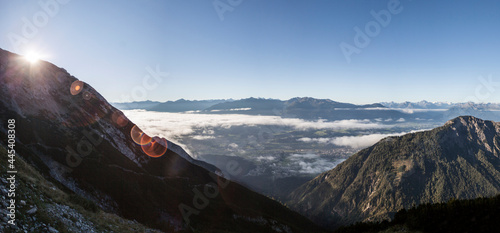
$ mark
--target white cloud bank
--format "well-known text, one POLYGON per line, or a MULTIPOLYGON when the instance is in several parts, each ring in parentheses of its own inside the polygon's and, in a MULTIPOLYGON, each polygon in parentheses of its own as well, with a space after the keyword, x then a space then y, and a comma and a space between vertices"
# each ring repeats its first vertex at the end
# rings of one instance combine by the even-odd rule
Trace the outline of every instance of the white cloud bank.
POLYGON ((408 133, 412 133, 421 131, 425 130, 415 130, 415 131, 387 134, 381 134, 377 133, 373 134, 358 136, 347 136, 328 138, 310 138, 304 137, 297 140, 299 141, 308 143, 311 142, 326 144, 333 144, 339 146, 345 146, 350 147, 354 149, 362 149, 373 145, 382 139, 386 137, 393 136, 401 136, 408 133))
MULTIPOLYGON (((143 131, 151 136, 158 136, 163 137, 178 144, 182 147, 190 154, 196 157, 196 155, 190 152, 188 147, 178 142, 181 136, 189 136, 195 140, 215 140, 213 128, 218 127, 230 128, 232 126, 270 126, 291 127, 297 130, 317 130, 328 129, 332 130, 347 129, 360 129, 365 130, 372 129, 389 128, 393 126, 376 121, 349 119, 351 120, 328 121, 324 120, 310 121, 294 118, 282 118, 278 116, 260 116, 240 114, 210 114, 188 113, 179 113, 157 112, 142 110, 123 110, 124 114, 143 131), (201 130, 201 133, 197 133, 196 129, 201 130)), ((301 138, 299 141, 307 142, 330 143, 341 146, 348 146, 357 149, 367 147, 373 144, 384 137, 402 134, 373 134, 371 135, 338 137, 336 138, 301 138)), ((301 162, 301 172, 306 173, 314 173, 325 168, 337 165, 317 157, 315 162, 301 162)), ((238 149, 238 145, 233 143, 228 146, 232 149, 238 149)), ((269 160, 266 158, 260 158, 260 160, 269 160)))
MULTIPOLYGON (((229 111, 248 111, 252 109, 250 108, 234 108, 232 109, 222 109, 210 110, 210 112, 214 112, 229 111)), ((184 112, 187 113, 193 113, 193 111, 186 111, 188 112, 184 112)), ((201 111, 196 111, 199 112, 201 111)))
POLYGON ((288 157, 291 162, 289 170, 294 170, 299 173, 310 174, 317 174, 333 169, 335 166, 344 161, 344 159, 338 159, 333 161, 322 158, 319 155, 311 153, 304 154, 293 154, 288 157))
MULTIPOLYGON (((375 129, 392 127, 389 125, 384 125, 377 122, 372 122, 368 120, 357 120, 353 119, 349 120, 329 121, 324 120, 310 121, 294 118, 282 118, 278 116, 261 116, 238 114, 203 114, 181 113, 156 112, 141 110, 123 110, 124 114, 141 129, 148 134, 152 136, 160 136, 169 139, 175 138, 179 136, 188 135, 195 133, 194 128, 200 128, 204 129, 207 128, 220 127, 229 128, 232 126, 251 126, 272 125, 292 127, 298 130, 319 129, 375 129)), ((208 135, 199 135, 204 136, 208 139, 208 135)), ((201 136, 196 139, 202 139, 201 136)))

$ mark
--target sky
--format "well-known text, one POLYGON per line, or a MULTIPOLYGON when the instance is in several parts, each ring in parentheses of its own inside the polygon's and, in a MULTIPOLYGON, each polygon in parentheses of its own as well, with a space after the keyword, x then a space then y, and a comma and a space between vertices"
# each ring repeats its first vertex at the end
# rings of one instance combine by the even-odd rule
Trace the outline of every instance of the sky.
POLYGON ((79 79, 93 86, 110 102, 122 102, 148 100, 163 101, 181 99, 236 99, 252 97, 284 99, 306 96, 360 104, 391 101, 451 101, 500 102, 500 45, 500 1, 449 0, 435 1, 411 0, 350 0, 342 1, 320 0, 181 0, 94 1, 68 0, 13 1, 0 0, 0 48, 23 55, 35 53, 43 59, 62 67, 79 79))

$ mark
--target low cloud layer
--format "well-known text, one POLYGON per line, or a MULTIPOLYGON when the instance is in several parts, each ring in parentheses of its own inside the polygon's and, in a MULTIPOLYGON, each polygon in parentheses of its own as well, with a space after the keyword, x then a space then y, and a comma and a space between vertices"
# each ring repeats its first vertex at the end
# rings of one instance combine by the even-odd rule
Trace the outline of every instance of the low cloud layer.
POLYGON ((375 144, 377 142, 386 137, 393 136, 400 136, 406 133, 397 133, 395 134, 374 134, 359 136, 346 136, 333 138, 331 139, 331 143, 339 146, 346 146, 350 147, 354 149, 360 149, 368 147, 375 144))
POLYGON ((318 174, 329 170, 333 168, 345 159, 339 159, 335 161, 328 160, 319 156, 319 155, 311 153, 307 153, 305 154, 292 154, 287 158, 291 161, 289 170, 294 170, 299 173, 308 174, 318 174))
MULTIPOLYGON (((210 112, 214 112, 229 111, 248 111, 252 109, 250 108, 234 108, 232 109, 222 109, 210 110, 210 112)), ((185 112, 188 113, 192 113, 192 111, 187 111, 189 112, 185 112)))
POLYGON ((393 136, 401 136, 408 133, 412 133, 424 130, 417 130, 419 131, 414 131, 398 133, 386 134, 381 134, 377 133, 373 134, 358 136, 347 136, 328 138, 308 138, 306 137, 298 139, 298 141, 309 143, 313 143, 332 144, 339 146, 345 146, 350 147, 354 149, 362 149, 373 145, 382 139, 386 137, 393 136))
POLYGON ((421 112, 443 112, 449 110, 447 109, 420 109, 402 108, 388 108, 391 110, 396 110, 407 114, 411 114, 421 112))
POLYGON ((322 120, 314 121, 310 121, 294 118, 282 118, 278 116, 261 116, 238 114, 204 114, 182 113, 154 112, 142 110, 125 110, 124 113, 130 120, 139 126, 143 131, 152 136, 156 135, 170 139, 185 135, 189 135, 195 133, 194 129, 199 128, 205 129, 206 128, 221 127, 228 128, 232 126, 249 126, 272 125, 292 127, 298 130, 321 129, 374 129, 392 127, 390 126, 381 124, 377 122, 372 122, 368 120, 350 120, 328 121, 322 120))
MULTIPOLYGON (((146 133, 152 136, 157 136, 164 137, 178 144, 187 150, 190 148, 178 142, 184 137, 187 136, 194 140, 218 140, 220 136, 215 135, 214 129, 218 127, 227 128, 234 126, 250 126, 289 127, 295 130, 334 130, 351 129, 366 130, 388 128, 393 126, 380 122, 365 120, 357 120, 353 119, 349 120, 331 121, 320 120, 316 121, 310 121, 294 118, 282 118, 278 116, 261 116, 238 114, 210 114, 154 112, 142 110, 125 110, 124 113, 127 117, 146 133)), ((264 164, 275 163, 289 172, 308 174, 317 174, 331 169, 344 160, 325 157, 312 153, 306 153, 304 154, 291 154, 284 157, 263 154, 253 158, 255 162, 264 164)), ((387 135, 365 135, 360 138, 356 137, 320 138, 303 138, 299 141, 308 142, 331 143, 343 146, 364 147, 374 143, 381 138, 387 135)), ((226 140, 228 151, 237 151, 241 152, 245 145, 238 145, 234 142, 226 140)), ((255 140, 262 135, 253 135, 255 140)), ((187 152, 196 158, 196 153, 187 152)))

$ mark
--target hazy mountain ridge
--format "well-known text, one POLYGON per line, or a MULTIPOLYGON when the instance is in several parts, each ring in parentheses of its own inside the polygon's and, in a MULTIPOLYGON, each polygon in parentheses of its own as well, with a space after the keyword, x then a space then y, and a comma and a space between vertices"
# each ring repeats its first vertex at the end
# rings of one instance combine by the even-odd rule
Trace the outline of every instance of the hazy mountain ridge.
POLYGON ((294 98, 285 102, 285 106, 282 112, 282 116, 312 120, 320 119, 333 120, 356 119, 372 119, 385 118, 383 119, 394 118, 398 119, 401 118, 408 117, 408 114, 386 108, 380 104, 357 105, 348 103, 343 103, 334 101, 327 99, 316 99, 308 97, 302 98, 294 98))
POLYGON ((446 110, 454 108, 470 109, 483 110, 500 110, 500 103, 485 103, 463 102, 431 102, 423 100, 418 102, 408 102, 410 101, 402 102, 381 102, 380 104, 388 108, 399 109, 421 109, 436 110, 440 109, 442 110, 446 110))
POLYGON ((287 108, 292 108, 296 107, 301 108, 353 108, 387 108, 383 105, 378 103, 362 105, 338 102, 328 99, 318 99, 310 97, 297 97, 287 100, 259 98, 252 97, 238 100, 228 99, 189 100, 180 99, 175 101, 169 101, 163 102, 146 100, 148 101, 122 102, 110 103, 114 106, 120 109, 126 110, 135 109, 142 109, 154 111, 173 112, 198 111, 202 112, 221 111, 240 111, 257 110, 262 111, 266 114, 277 115, 281 114, 280 112, 287 108))
POLYGON ((148 101, 144 101, 124 102, 119 102, 113 103, 115 102, 109 103, 112 105, 117 108, 122 110, 139 109, 149 109, 158 105, 162 103, 158 101, 154 101, 146 100, 148 101))
POLYGON ((483 120, 469 116, 456 118, 447 122, 444 126, 428 131, 409 134, 398 137, 389 137, 366 149, 360 151, 330 171, 324 173, 295 190, 289 197, 289 205, 318 223, 331 228, 360 221, 389 219, 397 210, 419 204, 445 202, 452 198, 465 199, 496 195, 500 192, 500 123, 483 120))
MULTIPOLYGON (((204 164, 192 159, 180 148, 170 142, 154 137, 155 146, 151 152, 132 141, 134 125, 121 112, 111 106, 100 94, 87 84, 79 81, 65 71, 47 62, 40 61, 35 65, 30 64, 17 55, 0 49, 0 111, 3 123, 12 118, 16 120, 16 152, 43 175, 62 184, 66 191, 90 199, 103 209, 129 219, 134 219, 145 225, 165 231, 191 231, 216 232, 225 231, 248 232, 268 232, 283 231, 306 232, 310 230, 321 231, 319 228, 303 217, 278 203, 243 187, 199 166, 204 164), (161 158, 153 158, 146 153, 156 152, 163 149, 167 150, 161 158)), ((6 138, 6 125, 1 125, 0 130, 1 138, 6 138)))
POLYGON ((404 101, 406 102, 384 102, 358 105, 349 103, 338 102, 330 99, 319 99, 311 97, 296 97, 286 100, 259 98, 252 97, 238 100, 228 99, 187 100, 183 99, 165 102, 146 100, 148 101, 122 102, 112 102, 111 104, 117 108, 126 110, 135 109, 140 109, 170 112, 195 111, 228 110, 242 108, 248 108, 255 107, 270 110, 274 109, 281 110, 287 106, 290 107, 301 104, 307 104, 311 107, 336 108, 362 108, 371 109, 375 108, 398 109, 444 110, 452 108, 466 108, 486 110, 500 110, 500 103, 484 103, 462 102, 431 102, 424 100, 416 102, 404 101), (180 108, 176 110, 176 104, 180 108))
POLYGON ((256 98, 250 98, 235 100, 207 100, 187 101, 182 99, 175 101, 170 101, 162 103, 148 101, 127 103, 112 103, 116 107, 124 110, 129 109, 143 109, 152 111, 169 112, 191 112, 207 114, 237 114, 277 116, 289 118, 296 118, 310 120, 324 119, 329 120, 358 119, 393 118, 399 119, 400 118, 408 117, 408 114, 400 111, 389 109, 378 103, 362 105, 338 102, 327 99, 317 99, 309 97, 298 97, 287 100, 256 98))
POLYGON ((119 103, 110 103, 115 107, 122 110, 141 109, 153 111, 168 112, 176 112, 197 111, 201 111, 206 109, 216 104, 231 101, 231 99, 225 100, 226 99, 196 100, 190 100, 180 99, 175 101, 168 101, 164 102, 154 101, 146 100, 148 101, 123 102, 119 103))
POLYGON ((405 109, 403 108, 416 109, 448 109, 456 104, 449 102, 431 102, 424 100, 417 102, 404 101, 406 102, 385 102, 379 103, 386 107, 391 108, 398 108, 405 109))

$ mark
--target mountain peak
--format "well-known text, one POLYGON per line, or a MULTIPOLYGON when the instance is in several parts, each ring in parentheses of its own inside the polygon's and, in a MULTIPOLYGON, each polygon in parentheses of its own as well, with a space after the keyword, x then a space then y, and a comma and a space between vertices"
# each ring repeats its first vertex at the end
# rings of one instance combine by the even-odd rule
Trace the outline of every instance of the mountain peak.
POLYGON ((459 116, 446 122, 445 125, 456 124, 460 124, 467 125, 465 124, 475 123, 479 121, 482 122, 484 122, 484 120, 477 118, 473 116, 467 115, 463 116, 459 116))
POLYGON ((483 129, 490 128, 494 129, 498 124, 497 122, 489 121, 490 120, 485 120, 472 116, 460 116, 446 122, 443 126, 451 126, 453 129, 462 128, 474 129, 474 131, 485 130, 483 129))
POLYGON ((467 199, 495 195, 500 192, 500 164, 498 160, 500 153, 500 128, 498 123, 469 116, 460 116, 449 121, 443 126, 433 130, 414 133, 383 140, 353 155, 333 169, 322 174, 297 189, 289 196, 290 206, 306 215, 319 224, 334 228, 340 224, 349 224, 359 221, 388 219, 398 210, 425 203, 446 202, 450 199, 467 199))

